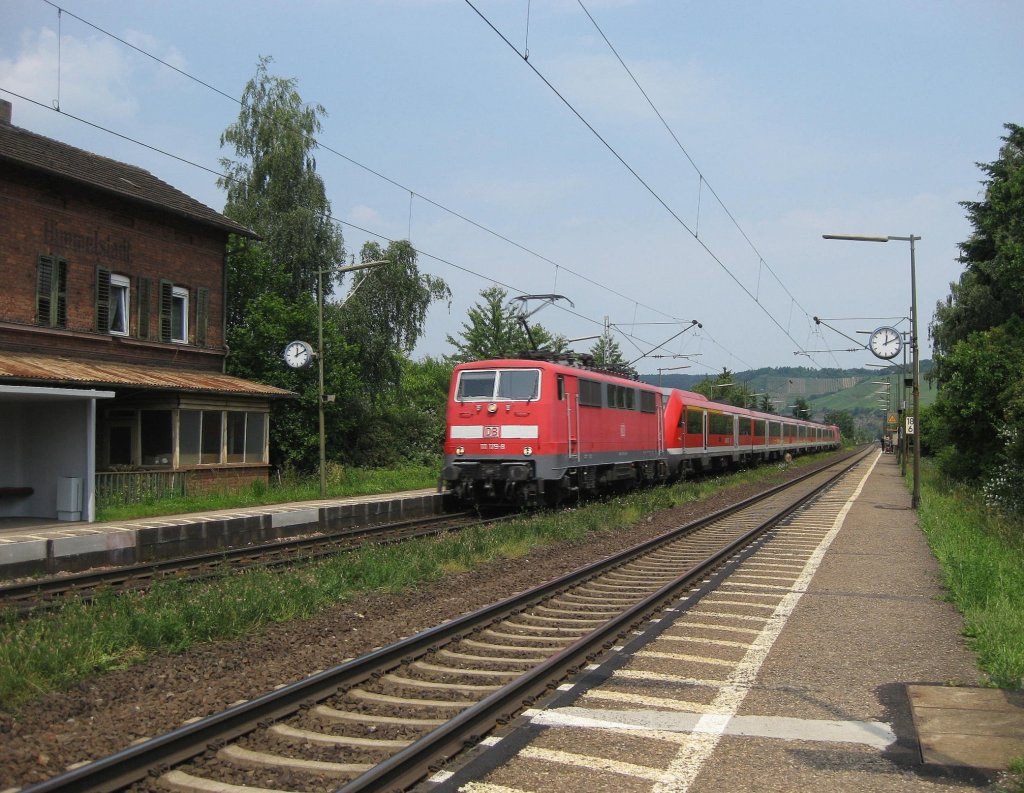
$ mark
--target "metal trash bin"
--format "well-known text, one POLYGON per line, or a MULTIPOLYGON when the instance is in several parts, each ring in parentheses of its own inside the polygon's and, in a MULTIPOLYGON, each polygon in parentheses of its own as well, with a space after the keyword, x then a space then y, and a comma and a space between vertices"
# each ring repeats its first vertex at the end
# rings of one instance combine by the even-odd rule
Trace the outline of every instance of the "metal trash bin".
POLYGON ((79 477, 58 477, 57 486, 57 519, 63 521, 80 521, 82 517, 83 489, 83 479, 79 477))

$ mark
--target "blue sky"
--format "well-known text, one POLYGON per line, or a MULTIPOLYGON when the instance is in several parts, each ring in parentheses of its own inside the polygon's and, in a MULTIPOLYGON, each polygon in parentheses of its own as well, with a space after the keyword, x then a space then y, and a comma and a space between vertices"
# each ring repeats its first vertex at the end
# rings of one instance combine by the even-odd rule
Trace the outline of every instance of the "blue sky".
POLYGON ((996 160, 1005 122, 1024 123, 1024 4, 1016 1, 692 2, 665 0, 478 0, 451 0, 219 1, 63 0, 64 14, 42 0, 3 0, 0 29, 0 96, 14 102, 14 124, 146 169, 219 211, 224 199, 216 184, 222 131, 237 118, 237 102, 261 55, 274 57, 271 74, 296 79, 303 99, 327 108, 320 140, 344 156, 320 150, 316 162, 351 253, 368 240, 411 238, 422 270, 445 278, 454 294, 451 306, 434 306, 415 356, 446 354, 481 291, 496 282, 513 294, 560 293, 573 302, 540 310, 533 318, 570 339, 599 334, 606 316, 626 357, 636 359, 697 320, 701 321, 653 354, 636 364, 642 372, 688 364, 696 374, 770 366, 861 366, 876 360, 845 337, 887 323, 909 328, 910 262, 909 245, 824 241, 822 233, 917 236, 917 288, 923 356, 930 356, 927 322, 960 273, 956 247, 970 232, 959 202, 981 197, 979 162, 996 160), (219 94, 95 29, 100 28, 218 89, 219 94), (90 126, 74 116, 174 155, 170 157, 90 126), (542 79, 539 72, 602 138, 598 139, 542 79), (616 57, 616 51, 652 102, 663 123, 616 57))

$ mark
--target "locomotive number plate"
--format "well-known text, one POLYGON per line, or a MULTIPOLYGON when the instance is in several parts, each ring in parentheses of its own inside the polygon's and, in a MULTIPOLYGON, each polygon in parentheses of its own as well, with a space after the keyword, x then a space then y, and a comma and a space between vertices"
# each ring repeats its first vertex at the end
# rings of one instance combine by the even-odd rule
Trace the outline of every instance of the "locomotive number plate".
POLYGON ((500 428, 497 426, 483 426, 483 438, 500 438, 500 428))

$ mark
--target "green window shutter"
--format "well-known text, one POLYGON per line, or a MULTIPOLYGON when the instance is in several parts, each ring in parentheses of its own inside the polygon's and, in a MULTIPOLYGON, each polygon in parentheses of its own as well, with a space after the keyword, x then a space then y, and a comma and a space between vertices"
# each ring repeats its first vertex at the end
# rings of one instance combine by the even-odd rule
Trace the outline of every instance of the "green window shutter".
POLYGON ((110 329, 110 299, 111 271, 107 268, 97 265, 96 270, 96 331, 106 334, 110 329))
POLYGON ((48 256, 40 256, 37 263, 36 315, 36 321, 38 325, 52 326, 54 271, 55 267, 53 258, 48 256))
POLYGON ((37 267, 36 314, 36 323, 50 327, 67 327, 67 264, 66 260, 50 256, 41 255, 38 259, 37 267))
POLYGON ((207 340, 208 319, 209 309, 209 288, 199 287, 196 293, 196 312, 195 335, 195 342, 197 346, 206 346, 207 340))
POLYGON ((54 313, 54 327, 66 328, 67 324, 67 261, 63 259, 56 259, 56 278, 54 298, 56 309, 54 313))
POLYGON ((147 277, 140 276, 136 278, 137 288, 138 316, 137 331, 139 339, 150 339, 151 286, 153 280, 147 277))
POLYGON ((173 296, 173 286, 172 282, 160 279, 159 306, 160 341, 165 342, 171 342, 172 326, 173 296))

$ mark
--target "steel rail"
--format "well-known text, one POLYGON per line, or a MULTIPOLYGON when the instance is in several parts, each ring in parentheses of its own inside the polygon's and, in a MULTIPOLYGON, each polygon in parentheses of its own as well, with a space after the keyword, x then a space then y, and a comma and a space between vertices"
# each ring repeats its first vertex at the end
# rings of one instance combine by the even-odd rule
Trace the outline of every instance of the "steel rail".
MULTIPOLYGON (((82 765, 24 789, 21 793, 102 793, 120 790, 152 774, 154 769, 163 770, 203 753, 210 745, 219 744, 345 690, 436 648, 440 644, 470 634, 482 625, 521 611, 533 603, 723 518, 773 496, 837 464, 833 462, 663 535, 541 585, 364 655, 100 759, 82 765)), ((501 706, 501 700, 527 702, 545 693, 553 677, 559 679, 581 663, 579 658, 598 651, 616 635, 642 619, 641 612, 655 603, 671 598, 681 581, 706 572, 706 565, 699 565, 664 587, 605 626, 551 658, 519 680, 504 687, 340 789, 346 793, 380 789, 421 778, 425 772, 423 756, 445 758, 485 732, 484 724, 494 725, 509 708, 501 706)), ((814 494, 790 506, 709 559, 726 560, 739 545, 750 543, 750 537, 765 532, 814 494)), ((819 492, 859 462, 863 453, 814 491, 819 492)))
MULTIPOLYGON (((772 528, 833 484, 861 461, 863 453, 813 490, 748 531, 604 625, 466 710, 352 781, 337 789, 336 793, 362 793, 366 791, 401 791, 421 780, 429 770, 480 739, 498 723, 508 720, 601 653, 613 646, 614 641, 677 598, 679 590, 688 587, 772 528)), ((804 480, 806 476, 785 485, 782 489, 804 480)))

